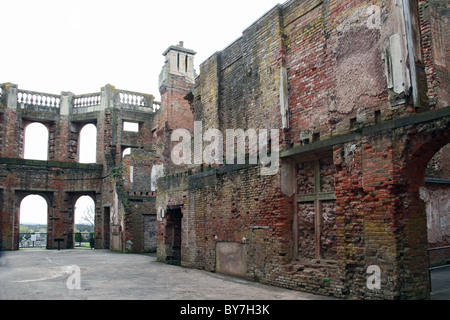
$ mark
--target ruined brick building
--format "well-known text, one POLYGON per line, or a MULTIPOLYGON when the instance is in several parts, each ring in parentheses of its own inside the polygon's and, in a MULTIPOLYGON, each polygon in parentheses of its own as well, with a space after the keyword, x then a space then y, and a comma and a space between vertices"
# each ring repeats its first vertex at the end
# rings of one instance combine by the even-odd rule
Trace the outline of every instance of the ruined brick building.
POLYGON ((202 63, 193 88, 186 97, 191 105, 195 121, 202 122, 203 130, 216 129, 224 133, 229 129, 280 129, 280 169, 276 175, 260 175, 260 166, 231 164, 193 165, 189 169, 160 178, 156 203, 158 211, 158 259, 188 267, 230 274, 268 284, 340 297, 397 299, 428 298, 429 292, 427 246, 448 245, 449 191, 448 187, 449 141, 449 4, 445 1, 305 1, 293 0, 277 6, 245 30, 240 38, 202 63), (371 265, 380 268, 380 288, 371 288, 367 283, 371 265), (428 223, 421 194, 429 208, 428 223))
POLYGON ((78 96, 67 91, 58 96, 22 90, 13 84, 2 84, 0 99, 0 244, 2 250, 17 249, 20 201, 28 194, 41 194, 48 202, 48 248, 57 248, 57 239, 64 248, 73 248, 73 204, 82 195, 90 195, 96 203, 96 247, 126 252, 143 252, 156 250, 159 261, 233 275, 282 287, 345 298, 426 299, 430 293, 427 248, 449 244, 449 174, 450 113, 449 100, 449 3, 443 0, 427 1, 402 0, 344 1, 292 0, 275 7, 245 30, 240 38, 202 63, 198 77, 193 70, 194 51, 185 48, 183 43, 168 48, 163 54, 166 60, 160 75, 161 102, 155 102, 153 96, 117 89, 108 84, 98 93, 78 96), (179 141, 172 143, 172 135, 179 128, 195 135, 196 123, 201 123, 203 131, 279 129, 279 137, 271 137, 269 148, 279 139, 280 161, 275 174, 262 175, 262 164, 245 163, 236 164, 220 159, 210 165, 191 160, 177 166, 172 160, 172 151, 179 141), (24 159, 24 137, 28 124, 42 122, 48 129, 48 162, 24 159), (86 124, 95 124, 97 131, 97 164, 78 163, 79 134, 86 124), (371 265, 380 269, 380 287, 366 285, 371 265), (123 129, 126 122, 137 124, 138 129, 132 132, 123 129), (124 157, 123 152, 129 147, 132 153, 124 157))

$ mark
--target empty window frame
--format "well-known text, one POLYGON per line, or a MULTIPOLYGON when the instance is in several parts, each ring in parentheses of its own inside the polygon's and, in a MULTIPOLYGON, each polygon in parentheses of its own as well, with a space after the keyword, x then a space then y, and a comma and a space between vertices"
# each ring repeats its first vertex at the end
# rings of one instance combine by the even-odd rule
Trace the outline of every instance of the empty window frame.
POLYGON ((123 124, 123 130, 127 132, 136 132, 136 133, 140 131, 140 124, 138 122, 124 121, 123 124))

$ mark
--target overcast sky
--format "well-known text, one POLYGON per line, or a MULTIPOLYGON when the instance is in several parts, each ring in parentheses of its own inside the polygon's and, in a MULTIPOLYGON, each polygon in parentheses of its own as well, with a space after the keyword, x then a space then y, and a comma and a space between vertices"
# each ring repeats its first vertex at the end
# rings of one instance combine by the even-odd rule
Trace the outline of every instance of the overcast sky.
MULTIPOLYGON (((277 4, 285 1, 269 0, 229 0, 225 1, 207 0, 174 0, 164 1, 142 0, 0 0, 0 19, 2 27, 2 48, 0 52, 0 83, 11 82, 19 85, 19 89, 58 94, 62 91, 70 91, 76 94, 99 92, 101 88, 107 84, 111 84, 120 89, 152 94, 160 101, 158 79, 164 60, 162 54, 168 47, 183 41, 186 48, 196 51, 195 68, 199 74, 199 65, 217 51, 222 50, 241 36, 243 31, 277 4)), ((22 222, 33 222, 46 223, 45 204, 41 206, 34 196, 22 205, 21 216, 22 222)), ((76 221, 80 220, 80 215, 76 213, 76 221)))
POLYGON ((19 85, 21 89, 58 94, 62 91, 70 91, 76 94, 99 92, 101 87, 109 83, 120 89, 153 94, 159 101, 158 77, 164 62, 162 54, 166 48, 184 41, 185 47, 196 51, 195 64, 199 74, 199 64, 216 52, 223 49, 242 35, 242 31, 276 5, 285 1, 269 0, 229 0, 225 1, 207 0, 173 0, 165 1, 143 0, 0 0, 0 6, 2 30, 2 49, 0 53, 0 83, 11 82, 19 85))

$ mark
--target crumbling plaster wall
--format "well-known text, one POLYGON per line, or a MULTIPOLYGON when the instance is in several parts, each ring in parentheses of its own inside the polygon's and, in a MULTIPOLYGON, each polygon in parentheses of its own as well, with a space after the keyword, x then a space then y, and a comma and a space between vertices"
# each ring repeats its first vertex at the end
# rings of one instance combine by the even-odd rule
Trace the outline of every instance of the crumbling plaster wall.
POLYGON ((402 1, 309 1, 293 0, 277 6, 243 32, 243 36, 201 64, 201 71, 190 97, 195 121, 202 121, 205 129, 214 128, 223 132, 227 129, 280 129, 282 156, 281 168, 289 168, 269 178, 258 175, 254 167, 227 169, 228 165, 196 168, 161 179, 157 200, 158 220, 158 258, 164 262, 166 246, 164 209, 182 205, 183 221, 181 265, 214 271, 218 262, 217 257, 233 247, 244 248, 244 265, 240 275, 268 283, 306 291, 343 297, 359 297, 380 299, 426 298, 429 293, 426 263, 426 220, 417 187, 423 182, 426 162, 449 139, 446 135, 433 140, 448 124, 449 120, 413 127, 422 120, 412 115, 434 108, 428 102, 429 95, 421 47, 417 6, 410 0, 410 11, 403 10, 402 1), (307 159, 325 150, 329 153, 328 181, 334 180, 325 205, 311 205, 310 197, 303 197, 305 210, 298 208, 296 198, 303 189, 313 190, 304 179, 313 177, 313 169, 307 159), (324 231, 321 242, 329 245, 324 252, 332 259, 317 258, 317 241, 312 219, 313 206, 315 212, 320 209, 324 223, 335 227, 324 231), (366 270, 369 265, 379 265, 384 275, 381 291, 368 290, 366 270), (296 165, 302 182, 291 188, 296 165), (216 252, 218 242, 231 244, 222 252, 216 252), (300 222, 299 239, 296 243, 295 218, 300 222), (299 256, 303 261, 296 259, 296 244, 301 249, 299 256), (404 22, 406 18, 412 19, 410 26, 404 22), (410 166, 420 169, 415 174, 410 166), (309 237, 301 234, 309 229, 309 237), (424 154, 415 152, 423 147, 424 154))

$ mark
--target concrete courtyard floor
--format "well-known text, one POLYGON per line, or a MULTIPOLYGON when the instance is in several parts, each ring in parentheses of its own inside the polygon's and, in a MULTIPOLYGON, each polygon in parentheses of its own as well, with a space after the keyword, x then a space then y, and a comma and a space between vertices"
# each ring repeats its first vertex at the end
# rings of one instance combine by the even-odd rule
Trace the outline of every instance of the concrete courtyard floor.
POLYGON ((123 254, 115 253, 105 250, 24 250, 9 252, 0 252, 0 300, 198 300, 325 300, 329 298, 279 288, 246 281, 222 275, 168 265, 157 262, 155 257, 150 255, 123 254))
MULTIPOLYGON (((104 250, 77 249, 73 250, 49 250, 32 249, 26 250, 0 252, 0 300, 172 300, 194 300, 198 301, 215 300, 269 300, 273 301, 294 300, 335 300, 331 298, 274 287, 213 273, 163 264, 156 261, 155 255, 122 254, 104 250)), ((432 290, 431 300, 450 300, 450 268, 432 271, 432 290)))

